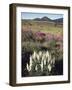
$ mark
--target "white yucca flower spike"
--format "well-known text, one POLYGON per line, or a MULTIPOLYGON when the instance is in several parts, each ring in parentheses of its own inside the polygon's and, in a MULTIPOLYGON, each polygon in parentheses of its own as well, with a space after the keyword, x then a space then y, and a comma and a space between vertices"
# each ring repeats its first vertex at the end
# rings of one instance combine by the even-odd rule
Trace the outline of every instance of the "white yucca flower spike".
POLYGON ((37 60, 39 60, 39 55, 35 56, 37 57, 37 60))
POLYGON ((42 56, 42 61, 44 61, 45 57, 45 53, 43 53, 42 56))
POLYGON ((37 66, 36 64, 35 70, 37 71, 37 66))
POLYGON ((44 59, 44 65, 46 65, 46 59, 44 59))
POLYGON ((41 58, 42 54, 42 51, 39 51, 39 55, 41 58))
POLYGON ((49 56, 49 52, 47 50, 46 55, 47 59, 49 56))
POLYGON ((41 71, 43 71, 43 61, 41 61, 41 71))
POLYGON ((53 60, 53 64, 55 64, 55 57, 53 57, 52 62, 53 60))
POLYGON ((44 56, 42 56, 42 61, 44 61, 44 56))
POLYGON ((30 71, 29 65, 27 63, 26 67, 27 65, 27 70, 30 71))
POLYGON ((29 71, 31 71, 32 67, 31 69, 31 64, 29 67, 29 71))
POLYGON ((50 64, 53 64, 52 58, 50 61, 50 64))
POLYGON ((49 54, 48 61, 48 63, 51 59, 51 54, 49 54))
POLYGON ((50 72, 52 68, 50 64, 48 66, 49 73, 50 72))
POLYGON ((30 56, 30 66, 32 66, 32 56, 30 56))
POLYGON ((35 59, 37 54, 34 50, 33 57, 33 59, 35 59))

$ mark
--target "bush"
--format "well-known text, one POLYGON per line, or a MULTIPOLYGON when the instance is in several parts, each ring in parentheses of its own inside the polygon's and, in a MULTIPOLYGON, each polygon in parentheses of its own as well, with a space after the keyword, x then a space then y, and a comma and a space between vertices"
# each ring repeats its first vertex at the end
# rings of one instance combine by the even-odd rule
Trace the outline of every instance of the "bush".
POLYGON ((22 42, 25 41, 35 41, 35 37, 33 32, 30 30, 28 31, 22 31, 22 42))

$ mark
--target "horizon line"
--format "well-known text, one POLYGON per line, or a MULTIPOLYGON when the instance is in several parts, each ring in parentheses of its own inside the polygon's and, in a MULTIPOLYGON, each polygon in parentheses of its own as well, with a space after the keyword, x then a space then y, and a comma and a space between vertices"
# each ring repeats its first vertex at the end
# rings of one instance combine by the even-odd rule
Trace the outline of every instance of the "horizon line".
MULTIPOLYGON (((37 19, 43 19, 41 18, 46 17, 52 20, 61 19, 63 19, 63 17, 59 17, 59 18, 52 19, 46 16, 44 16, 42 17, 37 19)), ((33 20, 38 18, 26 18, 28 19, 24 18, 20 18, 23 20, 33 20)))
POLYGON ((21 12, 21 19, 33 19, 38 18, 47 17, 51 19, 52 20, 60 18, 63 18, 63 14, 59 14, 47 13, 34 13, 30 12, 32 13, 28 12, 21 12))

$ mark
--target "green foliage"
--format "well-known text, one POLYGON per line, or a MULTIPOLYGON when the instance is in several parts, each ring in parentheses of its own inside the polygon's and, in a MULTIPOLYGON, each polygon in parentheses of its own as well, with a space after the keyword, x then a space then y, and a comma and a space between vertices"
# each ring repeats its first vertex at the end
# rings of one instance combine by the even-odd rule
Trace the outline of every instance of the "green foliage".
POLYGON ((51 40, 49 43, 49 44, 51 48, 51 49, 55 48, 56 42, 55 40, 51 40))
POLYGON ((35 51, 39 51, 40 49, 40 44, 36 42, 34 43, 35 42, 31 42, 27 41, 29 42, 23 42, 22 45, 22 49, 24 52, 29 51, 33 52, 35 49, 35 51))

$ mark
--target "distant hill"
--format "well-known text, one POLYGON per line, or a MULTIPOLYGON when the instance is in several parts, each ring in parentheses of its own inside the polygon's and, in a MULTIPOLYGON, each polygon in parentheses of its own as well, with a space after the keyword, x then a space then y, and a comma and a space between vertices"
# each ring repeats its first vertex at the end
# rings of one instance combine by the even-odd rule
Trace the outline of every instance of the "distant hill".
POLYGON ((63 23, 63 18, 61 18, 53 20, 53 22, 58 23, 63 23))
POLYGON ((33 20, 40 21, 53 21, 51 19, 45 16, 46 17, 38 18, 33 19, 33 20))
POLYGON ((39 21, 48 21, 56 23, 63 23, 63 18, 54 19, 54 20, 51 19, 45 16, 41 18, 36 18, 32 20, 39 21))
POLYGON ((49 18, 45 16, 41 18, 28 19, 23 19, 21 20, 26 22, 31 21, 45 21, 49 23, 51 23, 63 25, 63 18, 54 19, 54 20, 49 18))
POLYGON ((40 21, 42 19, 38 18, 36 18, 32 20, 40 21))
POLYGON ((47 17, 44 17, 40 19, 43 21, 53 21, 51 19, 47 17))

